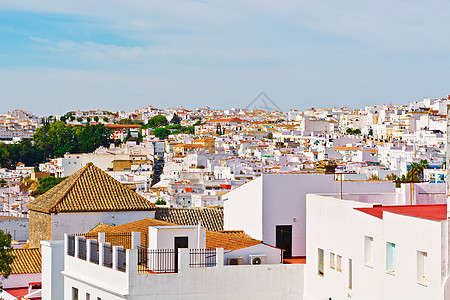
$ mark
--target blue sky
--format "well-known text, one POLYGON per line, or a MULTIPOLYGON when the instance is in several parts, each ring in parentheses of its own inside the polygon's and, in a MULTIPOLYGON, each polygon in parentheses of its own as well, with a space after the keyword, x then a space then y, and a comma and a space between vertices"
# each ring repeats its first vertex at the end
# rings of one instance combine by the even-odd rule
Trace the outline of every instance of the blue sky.
POLYGON ((359 107, 388 102, 404 104, 427 97, 443 97, 450 93, 450 20, 447 15, 450 5, 449 1, 329 1, 313 0, 281 1, 255 0, 229 1, 102 1, 1 0, 0 5, 0 85, 2 93, 2 112, 18 107, 36 114, 57 114, 76 109, 91 109, 130 110, 151 105, 161 107, 183 106, 193 108, 208 105, 214 108, 245 107, 260 91, 264 91, 284 110, 339 106, 359 107))

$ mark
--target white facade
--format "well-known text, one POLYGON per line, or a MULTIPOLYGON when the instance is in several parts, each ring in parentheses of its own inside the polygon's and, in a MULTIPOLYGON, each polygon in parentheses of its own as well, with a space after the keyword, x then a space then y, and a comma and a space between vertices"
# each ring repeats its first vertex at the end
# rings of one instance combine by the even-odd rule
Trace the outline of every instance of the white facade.
POLYGON ((304 299, 416 299, 444 299, 444 288, 445 276, 440 272, 447 267, 446 248, 447 238, 447 221, 436 221, 392 213, 384 211, 382 219, 353 208, 372 207, 372 205, 355 201, 341 200, 334 197, 317 195, 307 195, 307 218, 307 263, 305 273, 305 288, 304 299), (426 253, 424 263, 421 253, 426 253), (339 271, 338 255, 341 267, 339 271))
MULTIPOLYGON (((276 246, 276 226, 285 225, 292 226, 292 256, 306 256, 306 193, 341 193, 341 183, 334 180, 334 175, 312 173, 310 174, 264 174, 250 182, 243 185, 222 196, 224 203, 224 230, 240 228, 254 238, 259 239, 272 246, 276 246)), ((387 181, 343 181, 342 186, 342 193, 395 193, 395 184, 387 181)), ((389 201, 397 204, 397 197, 391 197, 389 201)))
POLYGON ((154 219, 155 211, 111 211, 109 212, 96 212, 64 213, 52 214, 51 220, 52 236, 52 240, 62 240, 65 233, 84 233, 89 231, 101 222, 113 225, 120 225, 149 217, 154 219))
MULTIPOLYGON (((91 299, 134 299, 272 299, 302 299, 303 291, 303 279, 304 265, 298 264, 287 265, 279 264, 247 265, 223 265, 224 249, 217 249, 217 265, 209 267, 189 267, 189 249, 180 249, 179 256, 179 268, 178 273, 159 274, 138 272, 137 267, 138 258, 137 250, 126 250, 126 272, 119 271, 113 264, 113 268, 106 267, 84 260, 68 255, 64 255, 64 299, 71 300, 75 289, 80 299, 84 299, 88 293, 91 299)), ((254 254, 260 254, 261 249, 255 249, 254 254)))

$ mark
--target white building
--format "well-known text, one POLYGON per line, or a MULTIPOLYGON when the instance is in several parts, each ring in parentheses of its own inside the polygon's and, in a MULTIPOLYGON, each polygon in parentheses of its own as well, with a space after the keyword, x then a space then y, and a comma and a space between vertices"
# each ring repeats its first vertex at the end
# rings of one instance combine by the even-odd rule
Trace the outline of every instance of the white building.
MULTIPOLYGON (((448 226, 446 212, 446 205, 425 205, 391 206, 373 205, 356 201, 339 199, 339 196, 307 195, 307 264, 305 272, 305 288, 304 299, 438 299, 445 299, 449 289, 446 285, 448 270, 448 226)), ((372 195, 374 201, 384 199, 384 195, 372 195)))
MULTIPOLYGON (((340 193, 342 188, 342 193, 395 193, 395 184, 387 181, 335 181, 334 175, 311 173, 304 174, 263 174, 259 177, 241 186, 222 196, 224 203, 224 229, 231 229, 237 228, 242 229, 251 236, 273 246, 286 250, 284 254, 286 257, 306 256, 306 194, 313 193, 340 193)), ((386 203, 395 204, 399 201, 396 195, 391 195, 385 199, 386 203)))

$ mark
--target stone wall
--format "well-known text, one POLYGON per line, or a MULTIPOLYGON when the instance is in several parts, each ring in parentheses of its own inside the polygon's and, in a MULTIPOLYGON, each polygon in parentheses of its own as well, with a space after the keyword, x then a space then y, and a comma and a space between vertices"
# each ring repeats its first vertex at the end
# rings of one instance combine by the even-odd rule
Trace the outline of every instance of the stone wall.
POLYGON ((51 240, 51 215, 45 213, 29 210, 30 242, 30 247, 40 247, 40 240, 51 240))

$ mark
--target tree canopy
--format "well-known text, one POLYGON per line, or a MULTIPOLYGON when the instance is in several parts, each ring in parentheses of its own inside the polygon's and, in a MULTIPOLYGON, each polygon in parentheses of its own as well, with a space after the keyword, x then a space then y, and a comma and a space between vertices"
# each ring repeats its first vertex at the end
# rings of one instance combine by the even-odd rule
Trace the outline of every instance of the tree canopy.
POLYGON ((21 162, 28 166, 36 166, 40 163, 44 161, 44 150, 37 146, 32 144, 31 140, 27 139, 20 140, 22 141, 11 144, 0 143, 0 163, 2 167, 14 168, 18 162, 21 162))
MULTIPOLYGON (((0 271, 1 277, 6 278, 8 278, 11 273, 12 269, 11 265, 12 265, 14 258, 11 252, 11 235, 7 233, 2 230, 0 230, 0 271)), ((1 282, 0 284, 0 291, 1 289, 1 282)))
POLYGON ((46 178, 41 178, 38 180, 38 184, 35 191, 33 191, 32 195, 34 196, 38 196, 43 194, 49 190, 53 187, 57 185, 65 179, 66 179, 66 177, 62 178, 50 177, 44 177, 46 178))
POLYGON ((63 122, 58 121, 43 126, 37 129, 33 137, 36 146, 40 147, 44 152, 45 158, 61 157, 66 153, 90 153, 100 146, 109 146, 111 131, 102 124, 90 125, 89 123, 85 126, 73 126, 64 124, 63 122))
POLYGON ((157 115, 152 118, 148 120, 147 124, 143 125, 143 128, 155 128, 164 126, 168 125, 168 123, 167 118, 163 115, 157 115))

